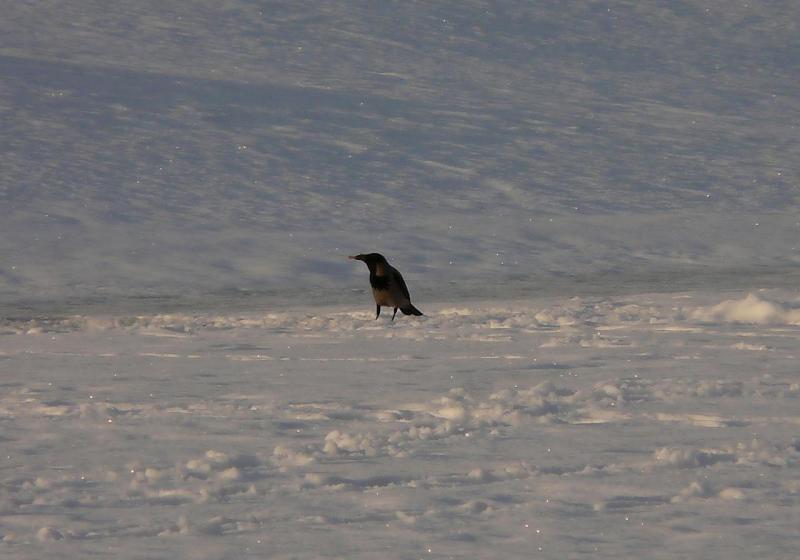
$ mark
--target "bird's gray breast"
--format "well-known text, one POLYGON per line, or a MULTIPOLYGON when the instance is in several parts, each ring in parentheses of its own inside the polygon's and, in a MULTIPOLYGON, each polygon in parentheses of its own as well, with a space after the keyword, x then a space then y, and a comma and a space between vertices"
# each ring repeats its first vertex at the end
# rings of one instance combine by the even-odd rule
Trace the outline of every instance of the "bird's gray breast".
POLYGON ((391 304, 390 280, 389 276, 384 275, 370 274, 370 286, 371 284, 374 299, 377 305, 387 306, 391 304))
POLYGON ((390 290, 386 289, 380 290, 374 288, 372 290, 374 299, 377 305, 384 306, 395 306, 394 299, 390 290))

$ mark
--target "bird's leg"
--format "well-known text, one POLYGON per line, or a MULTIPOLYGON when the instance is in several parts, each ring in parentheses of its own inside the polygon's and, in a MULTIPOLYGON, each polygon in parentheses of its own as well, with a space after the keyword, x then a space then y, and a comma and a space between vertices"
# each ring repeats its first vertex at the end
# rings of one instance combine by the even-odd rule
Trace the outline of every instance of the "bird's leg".
POLYGON ((380 315, 381 309, 380 305, 376 305, 376 320, 378 319, 380 315))
POLYGON ((392 316, 392 320, 393 322, 398 309, 397 307, 394 307, 394 311, 392 316))

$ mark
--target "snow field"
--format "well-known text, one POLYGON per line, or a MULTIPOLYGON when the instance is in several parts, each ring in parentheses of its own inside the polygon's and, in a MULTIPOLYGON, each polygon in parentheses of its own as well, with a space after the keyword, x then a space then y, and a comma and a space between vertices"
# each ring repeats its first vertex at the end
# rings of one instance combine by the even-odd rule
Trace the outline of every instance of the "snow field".
POLYGON ((225 0, 129 2, 6 2, 0 24, 0 138, 3 144, 0 190, 0 559, 497 558, 796 559, 799 546, 798 286, 800 178, 797 2, 321 2, 225 0), (348 253, 380 250, 402 271, 424 318, 374 321, 363 267, 347 261, 348 253))
POLYGON ((645 545, 653 558, 679 558, 689 553, 721 558, 770 546, 770 558, 791 557, 800 496, 796 300, 786 293, 757 292, 718 296, 661 295, 592 300, 583 298, 425 308, 429 315, 419 320, 373 321, 370 312, 327 308, 278 313, 170 315, 5 320, 2 329, 0 420, 3 425, 1 554, 16 558, 71 557, 117 549, 126 557, 417 558, 523 557, 535 551, 543 559, 639 554, 645 545))

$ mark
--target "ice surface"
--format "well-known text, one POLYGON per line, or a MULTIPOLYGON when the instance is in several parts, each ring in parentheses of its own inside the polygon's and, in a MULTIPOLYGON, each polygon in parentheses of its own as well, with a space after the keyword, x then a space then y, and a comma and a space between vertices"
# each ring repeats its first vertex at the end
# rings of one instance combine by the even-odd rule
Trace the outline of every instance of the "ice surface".
POLYGON ((800 491, 799 271, 800 100, 797 2, 482 2, 345 2, 224 0, 108 2, 6 2, 0 22, 0 529, 0 558, 277 558, 514 558, 795 559, 800 491), (424 317, 375 320, 364 269, 345 255, 380 250, 402 272, 424 317))

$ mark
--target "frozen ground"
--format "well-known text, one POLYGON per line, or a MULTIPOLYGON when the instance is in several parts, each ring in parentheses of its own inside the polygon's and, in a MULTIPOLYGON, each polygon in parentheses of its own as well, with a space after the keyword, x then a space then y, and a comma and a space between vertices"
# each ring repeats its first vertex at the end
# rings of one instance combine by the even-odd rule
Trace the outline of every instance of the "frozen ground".
POLYGON ((398 558, 613 558, 794 559, 800 546, 800 382, 796 365, 800 350, 800 88, 800 2, 442 0, 427 2, 284 0, 30 0, 4 3, 0 29, 0 559, 153 558, 398 558), (381 251, 403 272, 423 318, 374 321, 364 267, 345 260, 348 253, 381 251))
POLYGON ((0 423, 2 430, 0 555, 18 558, 350 558, 796 558, 800 517, 800 385, 797 374, 800 301, 795 293, 764 292, 703 295, 684 294, 598 298, 558 298, 460 306, 425 305, 426 318, 374 321, 369 304, 363 311, 331 307, 277 313, 197 314, 5 320, 2 324, 0 423))

